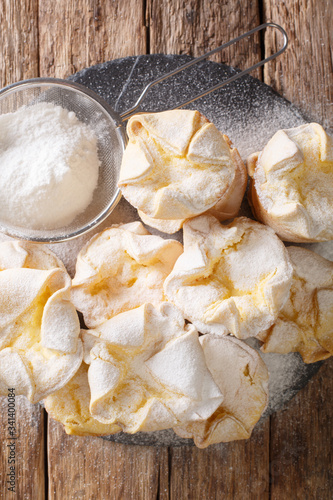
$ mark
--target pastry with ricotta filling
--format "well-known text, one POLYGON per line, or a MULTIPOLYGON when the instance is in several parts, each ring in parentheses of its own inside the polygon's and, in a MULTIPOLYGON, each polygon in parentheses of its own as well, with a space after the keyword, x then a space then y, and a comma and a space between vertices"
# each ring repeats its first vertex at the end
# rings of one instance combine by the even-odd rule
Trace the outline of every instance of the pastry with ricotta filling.
POLYGON ((46 410, 52 418, 62 423, 67 434, 84 436, 85 435, 109 435, 122 431, 119 426, 112 424, 104 424, 93 418, 90 413, 89 408, 91 394, 88 381, 88 365, 83 362, 75 375, 64 387, 47 397, 44 401, 44 405, 46 410))
POLYGON ((221 225, 217 219, 210 215, 203 215, 184 223, 184 252, 177 261, 173 270, 165 281, 164 288, 169 301, 175 304, 183 313, 186 319, 192 322, 201 333, 210 333, 218 335, 226 335, 230 333, 241 339, 257 335, 271 326, 277 318, 278 314, 288 297, 292 278, 292 267, 285 247, 271 228, 244 217, 236 218, 230 225, 221 225))
POLYGON ((200 342, 203 348, 207 365, 214 379, 224 396, 222 403, 213 414, 205 421, 190 423, 184 426, 174 428, 175 433, 184 438, 193 438, 196 445, 200 448, 204 448, 212 444, 249 438, 255 425, 262 414, 268 402, 268 370, 260 355, 253 349, 243 342, 230 336, 222 337, 215 337, 211 335, 200 336, 200 342))
POLYGON ((139 210, 139 215, 145 223, 164 232, 173 233, 180 229, 186 220, 208 211, 221 220, 225 220, 237 216, 246 187, 247 177, 245 166, 236 148, 233 148, 229 138, 221 133, 216 127, 197 111, 185 110, 171 110, 166 112, 135 115, 128 122, 127 129, 129 143, 124 152, 118 185, 126 199, 139 210))
POLYGON ((270 140, 261 152, 251 155, 247 160, 249 174, 252 178, 249 194, 249 200, 256 218, 260 221, 272 227, 283 240, 294 242, 315 242, 333 240, 333 140, 318 123, 310 123, 295 128, 278 131, 270 140))
POLYGON ((167 429, 184 422, 202 420, 209 417, 217 408, 223 400, 223 396, 214 381, 206 365, 204 354, 199 341, 198 333, 193 325, 186 325, 183 316, 176 307, 168 303, 164 303, 158 308, 154 308, 150 303, 117 315, 96 328, 83 333, 85 363, 89 364, 88 377, 91 394, 90 412, 93 417, 103 423, 119 425, 123 431, 130 433, 167 429))
POLYGON ((80 366, 83 354, 81 341, 79 337, 80 329, 78 315, 70 299, 71 280, 58 258, 44 246, 25 242, 13 241, 0 244, 0 395, 7 395, 8 388, 15 388, 15 395, 25 395, 31 402, 36 403, 63 386, 71 379, 80 366))
POLYGON ((267 331, 262 333, 258 336, 264 343, 262 347, 263 352, 274 352, 284 354, 291 352, 300 352, 305 363, 310 363, 325 359, 333 355, 333 262, 327 260, 312 251, 303 248, 291 246, 287 248, 294 270, 290 295, 273 326, 267 331))
POLYGON ((78 256, 71 297, 76 308, 83 313, 85 323, 89 328, 93 328, 114 316, 120 313, 137 307, 147 302, 158 305, 165 300, 163 285, 165 279, 171 271, 175 262, 183 250, 181 243, 171 239, 167 240, 149 233, 139 221, 131 223, 113 226, 94 236, 80 252, 78 256))

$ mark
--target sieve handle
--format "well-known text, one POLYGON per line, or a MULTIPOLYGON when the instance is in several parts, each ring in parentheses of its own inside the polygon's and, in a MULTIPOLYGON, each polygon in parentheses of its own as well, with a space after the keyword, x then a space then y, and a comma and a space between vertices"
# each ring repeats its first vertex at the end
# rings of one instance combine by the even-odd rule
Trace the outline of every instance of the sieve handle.
POLYGON ((122 121, 126 121, 134 114, 140 110, 139 106, 150 89, 157 84, 200 62, 210 56, 226 48, 251 35, 268 27, 276 28, 283 36, 283 45, 281 49, 268 57, 260 61, 249 68, 237 73, 231 77, 188 100, 180 104, 172 109, 177 109, 187 105, 230 83, 244 75, 249 73, 255 69, 274 59, 284 52, 288 44, 288 38, 284 29, 280 25, 269 22, 260 25, 253 29, 216 48, 201 56, 194 59, 174 70, 164 75, 149 83, 144 89, 134 106, 120 115, 122 121))

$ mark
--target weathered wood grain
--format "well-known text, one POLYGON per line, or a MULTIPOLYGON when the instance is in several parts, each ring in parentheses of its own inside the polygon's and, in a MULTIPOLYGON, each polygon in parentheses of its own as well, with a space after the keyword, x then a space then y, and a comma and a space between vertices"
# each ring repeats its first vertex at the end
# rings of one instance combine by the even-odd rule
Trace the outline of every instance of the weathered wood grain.
POLYGON ((44 0, 39 3, 39 42, 40 72, 41 76, 46 76, 64 78, 83 68, 116 58, 146 53, 146 32, 143 0, 113 1, 79 0, 60 1, 44 0))
POLYGON ((28 78, 37 77, 39 73, 38 50, 38 0, 22 0, 19 2, 8 0, 0 0, 0 87, 28 78))
POLYGON ((83 499, 96 500, 109 498, 113 500, 136 500, 140 499, 151 500, 158 498, 168 500, 168 452, 167 448, 131 446, 113 443, 96 437, 78 437, 66 435, 61 424, 49 418, 49 441, 48 445, 49 467, 49 500, 58 500, 83 499))
POLYGON ((0 397, 0 498, 7 500, 11 500, 32 499, 41 500, 45 498, 45 482, 46 472, 45 468, 44 437, 44 410, 38 405, 33 405, 23 396, 16 397, 16 414, 15 418, 16 424, 17 438, 15 441, 15 471, 15 493, 8 491, 7 475, 10 471, 8 462, 10 449, 8 446, 12 441, 11 437, 8 430, 8 402, 6 397, 0 397))
POLYGON ((333 427, 332 423, 333 379, 333 359, 327 360, 319 372, 308 384, 289 404, 287 408, 278 412, 271 417, 271 439, 270 443, 271 453, 270 473, 271 477, 271 500, 279 500, 286 498, 303 500, 306 499, 319 499, 324 500, 332 498, 333 478, 333 427))
POLYGON ((170 450, 170 500, 184 499, 189 500, 242 500, 258 499, 263 500, 269 499, 269 418, 256 427, 249 440, 215 445, 203 450, 191 447, 174 448, 170 450))
MULTIPOLYGON (((277 2, 270 0, 264 0, 264 20, 270 19, 282 25, 288 33, 289 39, 289 47, 285 53, 265 68, 265 81, 292 102, 298 106, 305 112, 309 119, 320 122, 326 127, 333 129, 333 59, 332 55, 333 47, 333 36, 332 32, 333 18, 332 0, 300 0, 296 2, 292 0, 286 0, 282 2, 277 2)), ((277 42, 275 35, 272 31, 267 31, 265 38, 265 50, 267 55, 276 50, 277 42)))
MULTIPOLYGON (((218 1, 204 0, 192 0, 185 2, 178 0, 157 1, 147 0, 147 6, 149 26, 150 53, 183 54, 189 54, 195 56, 201 55, 234 38, 260 24, 259 7, 258 1, 244 2, 231 2, 227 0, 218 1)), ((244 40, 220 53, 213 56, 211 60, 228 64, 244 69, 258 61, 261 57, 260 39, 258 33, 248 40, 244 40)), ((260 77, 262 70, 258 70, 252 76, 260 77)))
MULTIPOLYGON (((16 443, 16 492, 12 493, 7 490, 8 454, 7 398, 0 398, 0 498, 11 499, 34 498, 38 500, 44 498, 45 482, 44 427, 44 412, 39 405, 31 405, 24 397, 17 397, 16 402, 16 420, 18 436, 16 443)), ((16 2, 9 0, 0 0, 0 87, 25 79, 39 76, 38 31, 38 0, 23 0, 16 2)))

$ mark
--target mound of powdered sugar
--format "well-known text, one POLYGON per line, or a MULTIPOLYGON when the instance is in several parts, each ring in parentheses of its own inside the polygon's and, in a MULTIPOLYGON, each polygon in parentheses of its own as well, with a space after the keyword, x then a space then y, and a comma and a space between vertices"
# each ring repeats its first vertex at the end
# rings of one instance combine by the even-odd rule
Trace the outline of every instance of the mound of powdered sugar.
POLYGON ((74 113, 51 103, 42 102, 34 105, 20 107, 16 112, 0 115, 0 212, 2 221, 13 225, 35 229, 56 229, 67 225, 88 206, 92 199, 93 192, 97 184, 100 163, 97 148, 97 138, 91 129, 77 118, 74 113))

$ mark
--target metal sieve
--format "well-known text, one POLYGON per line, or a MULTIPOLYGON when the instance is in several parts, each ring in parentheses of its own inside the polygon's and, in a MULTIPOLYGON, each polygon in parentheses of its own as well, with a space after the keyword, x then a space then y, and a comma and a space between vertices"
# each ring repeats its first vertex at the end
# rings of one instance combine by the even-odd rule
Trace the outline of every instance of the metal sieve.
POLYGON ((74 238, 87 232, 100 223, 109 215, 121 198, 121 193, 117 185, 123 152, 127 143, 126 131, 124 122, 137 112, 141 112, 140 105, 150 88, 172 76, 251 35, 268 27, 276 29, 283 35, 283 45, 281 49, 247 69, 236 73, 231 77, 186 101, 179 104, 176 109, 183 107, 247 74, 278 56, 286 49, 288 42, 286 33, 282 27, 274 23, 265 23, 245 33, 240 36, 160 77, 148 84, 143 90, 139 98, 133 107, 121 114, 114 111, 99 95, 82 85, 64 80, 49 78, 39 78, 22 81, 0 90, 0 114, 13 113, 23 106, 30 106, 40 102, 46 102, 55 104, 75 113, 77 118, 89 126, 96 134, 98 141, 98 152, 101 163, 99 174, 98 184, 94 192, 92 201, 89 206, 68 225, 54 230, 36 230, 9 224, 0 218, 0 231, 16 238, 47 243, 65 241, 74 238))

